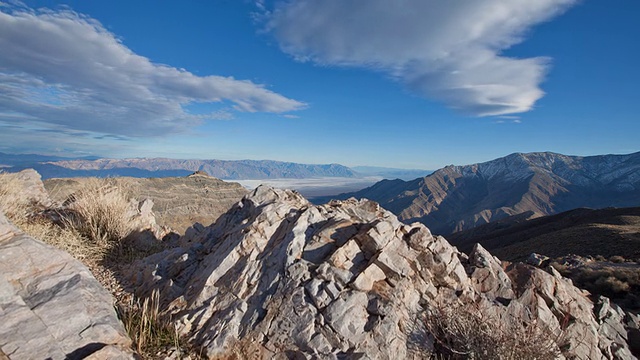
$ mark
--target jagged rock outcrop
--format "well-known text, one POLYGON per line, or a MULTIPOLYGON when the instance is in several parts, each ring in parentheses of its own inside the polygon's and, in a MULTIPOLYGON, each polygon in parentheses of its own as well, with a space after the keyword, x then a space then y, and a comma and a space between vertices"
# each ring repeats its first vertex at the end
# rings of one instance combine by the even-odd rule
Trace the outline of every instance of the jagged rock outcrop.
POLYGON ((80 359, 88 356, 92 359, 133 359, 132 353, 128 349, 131 342, 119 321, 114 310, 112 297, 91 274, 87 268, 68 254, 43 243, 28 236, 9 223, 0 212, 0 352, 12 359, 80 359))
POLYGON ((142 297, 159 290, 163 309, 174 317, 179 330, 212 359, 238 351, 256 351, 250 355, 265 358, 338 358, 342 356, 377 359, 422 358, 434 349, 434 340, 424 322, 424 315, 441 308, 463 303, 472 304, 481 312, 505 322, 535 324, 554 336, 552 346, 566 358, 601 359, 633 359, 629 351, 627 333, 616 331, 617 317, 599 316, 588 296, 554 271, 549 272, 524 264, 506 266, 481 247, 476 247, 469 257, 459 252, 442 237, 433 236, 423 224, 403 224, 392 214, 371 201, 352 199, 314 207, 297 193, 260 186, 209 227, 196 229, 180 240, 182 245, 139 261, 129 272, 131 284, 142 297))

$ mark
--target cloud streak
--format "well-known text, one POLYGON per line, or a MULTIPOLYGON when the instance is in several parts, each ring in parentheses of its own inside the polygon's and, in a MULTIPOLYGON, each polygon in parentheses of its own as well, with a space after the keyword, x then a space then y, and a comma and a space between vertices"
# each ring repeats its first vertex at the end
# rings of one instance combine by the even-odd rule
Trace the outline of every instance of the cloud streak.
POLYGON ((197 76, 185 70, 154 63, 149 59, 134 53, 96 20, 69 10, 58 11, 0 7, 0 103, 0 121, 10 122, 21 121, 50 124, 64 128, 135 137, 164 135, 181 131, 198 124, 204 120, 220 118, 220 113, 204 114, 193 114, 184 108, 193 103, 230 102, 235 111, 281 113, 303 109, 306 104, 280 95, 254 82, 219 76, 197 76))
POLYGON ((545 93, 538 86, 546 75, 549 59, 542 57, 519 59, 501 56, 502 51, 522 41, 527 32, 532 26, 557 16, 574 4, 577 0, 467 0, 451 1, 429 0, 401 0, 390 2, 386 0, 299 0, 277 2, 272 10, 264 14, 266 29, 274 35, 283 51, 300 61, 311 61, 323 65, 358 67, 384 72, 425 97, 435 99, 463 112, 481 116, 528 112, 545 93))

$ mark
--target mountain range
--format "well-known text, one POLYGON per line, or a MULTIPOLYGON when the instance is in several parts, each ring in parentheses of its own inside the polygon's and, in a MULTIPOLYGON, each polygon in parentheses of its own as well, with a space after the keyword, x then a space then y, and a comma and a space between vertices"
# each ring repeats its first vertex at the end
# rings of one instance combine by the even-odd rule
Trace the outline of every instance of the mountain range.
POLYGON ((134 158, 130 159, 82 158, 77 159, 45 156, 41 155, 17 155, 0 153, 0 163, 5 171, 16 172, 28 168, 32 168, 39 172, 43 178, 90 177, 88 176, 103 177, 125 176, 134 177, 181 177, 186 176, 196 171, 203 171, 216 178, 232 180, 243 179, 303 178, 324 177, 344 177, 348 178, 360 176, 354 170, 339 164, 304 164, 266 160, 238 160, 234 161, 220 160, 179 159, 159 158, 134 158))
MULTIPOLYGON (((435 233, 446 235, 519 214, 527 214, 528 219, 557 213, 581 207, 597 208, 612 207, 628 207, 640 205, 640 152, 627 155, 571 156, 548 152, 534 153, 516 153, 487 162, 462 166, 447 166, 427 176, 410 181, 396 180, 384 180, 360 191, 342 194, 332 198, 345 199, 350 197, 370 199, 380 203, 383 207, 393 212, 406 223, 417 221, 425 224, 435 233)), ((317 203, 327 202, 329 197, 312 199, 317 203)))
POLYGON ((83 177, 113 177, 122 176, 143 178, 156 177, 184 177, 196 171, 203 171, 214 177, 227 180, 294 179, 323 178, 327 177, 358 178, 369 177, 410 179, 432 173, 428 170, 402 169, 365 166, 357 166, 352 168, 338 164, 305 164, 267 160, 216 160, 153 158, 114 159, 91 157, 70 158, 32 154, 14 154, 0 153, 0 169, 9 172, 16 172, 31 168, 37 170, 43 179, 56 178, 83 177))

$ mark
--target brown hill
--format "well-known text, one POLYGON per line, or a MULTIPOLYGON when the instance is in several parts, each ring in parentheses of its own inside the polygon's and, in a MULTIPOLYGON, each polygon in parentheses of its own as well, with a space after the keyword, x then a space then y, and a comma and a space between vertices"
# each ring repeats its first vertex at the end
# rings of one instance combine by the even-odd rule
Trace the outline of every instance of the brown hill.
MULTIPOLYGON (((366 198, 376 201, 396 214, 407 223, 418 221, 423 223, 439 234, 449 234, 526 212, 530 218, 553 214, 580 207, 601 208, 614 206, 623 207, 640 205, 640 153, 625 155, 609 155, 585 157, 569 156, 547 152, 543 153, 515 154, 484 163, 462 166, 448 166, 428 176, 407 182, 400 180, 382 181, 358 192, 343 194, 336 197, 342 200, 351 197, 366 198)), ((322 202, 329 200, 324 198, 313 201, 322 202)))
MULTIPOLYGON (((238 183, 226 182, 202 173, 197 173, 186 177, 148 178, 133 178, 129 177, 111 178, 110 181, 116 181, 129 191, 138 199, 148 198, 154 201, 153 211, 156 215, 158 224, 168 226, 178 232, 183 233, 186 228, 198 222, 206 226, 212 223, 235 203, 239 201, 248 191, 238 183)), ((63 201, 78 188, 84 182, 91 178, 71 178, 69 179, 49 179, 44 181, 45 186, 54 201, 63 201)))

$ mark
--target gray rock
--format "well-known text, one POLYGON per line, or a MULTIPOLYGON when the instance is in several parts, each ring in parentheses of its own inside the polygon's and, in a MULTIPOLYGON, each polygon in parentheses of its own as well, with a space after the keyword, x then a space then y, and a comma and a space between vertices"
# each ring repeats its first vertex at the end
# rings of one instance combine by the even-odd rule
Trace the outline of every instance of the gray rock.
POLYGON ((93 354, 92 359, 133 358, 129 348, 131 341, 127 336, 114 311, 112 297, 91 274, 87 268, 68 254, 25 235, 7 221, 4 215, 0 214, 0 350, 12 359, 56 359, 83 358, 93 354))
POLYGON ((538 267, 544 267, 549 261, 549 257, 539 254, 535 253, 531 253, 527 259, 526 262, 527 264, 538 267))
POLYGON ((372 201, 351 199, 314 207, 297 193, 261 186, 244 198, 214 224, 202 231, 190 233, 183 247, 173 249, 137 262, 128 275, 142 297, 156 289, 161 290, 163 308, 175 316, 180 332, 211 357, 228 355, 239 346, 251 344, 257 353, 256 358, 329 358, 358 357, 379 359, 425 358, 433 349, 433 341, 421 320, 428 311, 456 303, 471 303, 483 314, 512 324, 533 323, 560 336, 552 345, 567 358, 604 359, 630 355, 627 342, 615 331, 622 320, 615 316, 603 315, 610 323, 606 327, 586 295, 557 273, 552 274, 532 266, 517 264, 504 268, 502 263, 479 245, 469 257, 462 255, 441 236, 434 237, 422 224, 406 225, 372 201))

